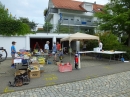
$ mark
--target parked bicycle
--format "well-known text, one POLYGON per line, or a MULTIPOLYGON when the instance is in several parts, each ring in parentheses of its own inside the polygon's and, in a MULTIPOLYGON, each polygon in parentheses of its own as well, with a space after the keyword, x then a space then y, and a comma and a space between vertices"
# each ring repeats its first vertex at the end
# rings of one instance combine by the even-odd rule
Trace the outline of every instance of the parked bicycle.
POLYGON ((7 57, 7 53, 6 49, 5 49, 2 47, 0 47, 0 62, 1 62, 5 61, 7 57))

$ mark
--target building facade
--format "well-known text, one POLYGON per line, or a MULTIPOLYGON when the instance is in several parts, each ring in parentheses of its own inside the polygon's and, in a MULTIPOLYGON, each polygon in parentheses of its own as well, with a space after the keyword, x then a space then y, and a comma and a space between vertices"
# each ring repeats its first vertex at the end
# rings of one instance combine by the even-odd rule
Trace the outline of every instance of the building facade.
POLYGON ((45 18, 46 22, 50 22, 53 26, 53 28, 50 32, 52 33, 56 31, 60 32, 58 33, 62 33, 62 32, 61 28, 68 29, 68 32, 66 29, 66 33, 85 32, 86 32, 86 33, 94 30, 94 32, 96 31, 97 23, 98 20, 95 16, 94 18, 94 13, 97 12, 101 12, 103 7, 103 5, 96 4, 96 2, 92 3, 88 2, 82 2, 71 0, 49 0, 47 13, 45 14, 45 18), (59 26, 60 24, 60 28, 59 26))

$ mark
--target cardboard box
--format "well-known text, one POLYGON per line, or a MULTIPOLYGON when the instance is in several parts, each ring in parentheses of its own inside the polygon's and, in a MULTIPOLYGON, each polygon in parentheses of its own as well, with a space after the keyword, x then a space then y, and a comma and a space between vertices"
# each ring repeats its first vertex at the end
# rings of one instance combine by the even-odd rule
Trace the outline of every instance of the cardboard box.
POLYGON ((44 69, 43 65, 38 66, 40 67, 40 70, 44 70, 44 69))
POLYGON ((45 70, 40 70, 40 73, 43 73, 44 71, 45 70))
POLYGON ((43 73, 44 71, 44 69, 43 65, 40 65, 40 73, 43 73))
POLYGON ((56 62, 56 65, 60 65, 62 63, 60 62, 56 62))
POLYGON ((39 66, 37 67, 41 66, 37 63, 33 63, 30 65, 35 66, 39 66))
POLYGON ((24 70, 18 70, 15 72, 15 76, 23 74, 28 71, 24 70))
POLYGON ((40 76, 40 69, 39 71, 31 70, 32 71, 28 71, 30 72, 28 73, 30 78, 39 78, 40 76))
POLYGON ((38 61, 34 61, 36 62, 32 62, 32 64, 39 64, 38 61))

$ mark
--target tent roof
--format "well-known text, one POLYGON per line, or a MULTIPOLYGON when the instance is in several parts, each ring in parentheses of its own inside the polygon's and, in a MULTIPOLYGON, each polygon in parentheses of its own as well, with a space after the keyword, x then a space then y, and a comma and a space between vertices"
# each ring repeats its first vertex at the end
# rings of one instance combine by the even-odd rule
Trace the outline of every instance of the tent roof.
POLYGON ((71 42, 73 40, 85 40, 94 39, 99 40, 99 37, 97 36, 86 34, 77 32, 77 33, 71 35, 67 37, 61 39, 61 43, 63 41, 67 41, 71 42))

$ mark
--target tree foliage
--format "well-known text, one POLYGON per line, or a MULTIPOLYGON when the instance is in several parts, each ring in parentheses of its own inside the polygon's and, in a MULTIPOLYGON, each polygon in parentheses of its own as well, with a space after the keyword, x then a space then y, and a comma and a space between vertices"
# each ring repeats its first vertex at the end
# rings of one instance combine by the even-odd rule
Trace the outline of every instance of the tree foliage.
POLYGON ((99 26, 100 24, 99 28, 102 30, 108 31, 106 30, 108 30, 117 35, 120 36, 120 34, 122 34, 126 33, 129 37, 128 47, 129 45, 130 47, 130 30, 129 32, 130 24, 130 0, 111 0, 111 2, 105 5, 104 9, 103 10, 102 8, 103 12, 99 12, 94 15, 100 19, 99 26))
POLYGON ((16 35, 26 35, 28 32, 28 34, 31 33, 30 29, 28 25, 24 23, 19 22, 21 21, 15 20, 2 20, 4 21, 0 21, 0 34, 3 35, 7 36, 16 35))
POLYGON ((19 20, 14 17, 10 14, 9 15, 9 10, 4 8, 6 7, 0 2, 0 35, 10 36, 13 35, 21 35, 30 34, 31 33, 30 28, 27 24, 23 23, 19 20))
POLYGON ((69 26, 71 27, 68 26, 64 26, 59 24, 59 26, 58 24, 54 32, 55 33, 74 33, 74 27, 69 26))
POLYGON ((49 22, 45 22, 45 24, 43 26, 43 30, 47 32, 51 32, 50 31, 53 27, 53 25, 49 22))
POLYGON ((48 11, 48 9, 47 7, 44 11, 44 16, 46 16, 48 11))
POLYGON ((29 19, 24 17, 20 17, 19 19, 22 23, 26 23, 32 30, 35 30, 36 24, 34 21, 29 21, 29 19))
POLYGON ((102 40, 103 45, 103 49, 106 50, 119 50, 117 49, 121 47, 121 43, 119 41, 117 36, 109 32, 104 32, 106 33, 98 33, 98 37, 99 35, 101 42, 102 40))

